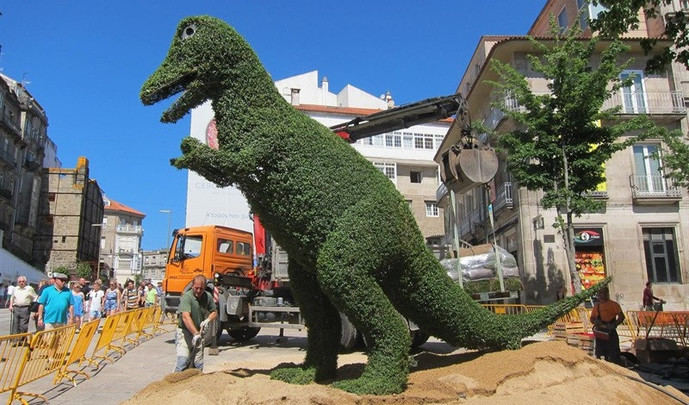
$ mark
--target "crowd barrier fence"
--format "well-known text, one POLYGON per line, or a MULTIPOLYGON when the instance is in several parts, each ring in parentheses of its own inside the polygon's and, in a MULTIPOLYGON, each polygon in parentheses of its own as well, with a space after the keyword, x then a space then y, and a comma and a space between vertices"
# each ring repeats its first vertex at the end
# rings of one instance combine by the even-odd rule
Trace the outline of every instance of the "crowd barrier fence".
POLYGON ((77 338, 71 350, 67 359, 61 368, 56 373, 53 382, 55 384, 59 383, 62 379, 67 378, 76 386, 76 375, 81 375, 87 379, 89 378, 88 374, 82 371, 69 369, 72 364, 77 363, 79 367, 85 359, 86 353, 90 345, 92 340, 98 329, 100 323, 100 319, 97 319, 84 324, 81 327, 77 338))
POLYGON ((15 386, 12 390, 7 404, 11 404, 14 400, 18 400, 23 403, 27 402, 23 397, 41 398, 44 402, 48 402, 46 398, 40 394, 18 391, 19 387, 39 379, 59 370, 63 365, 71 345, 76 329, 76 325, 69 325, 54 329, 41 331, 34 334, 31 340, 29 350, 25 350, 25 354, 20 367, 17 372, 15 380, 15 386))
POLYGON ((17 387, 17 376, 24 363, 29 347, 31 336, 28 332, 22 334, 0 336, 0 358, 2 361, 2 366, 0 369, 0 393, 10 392, 10 398, 12 398, 17 387))

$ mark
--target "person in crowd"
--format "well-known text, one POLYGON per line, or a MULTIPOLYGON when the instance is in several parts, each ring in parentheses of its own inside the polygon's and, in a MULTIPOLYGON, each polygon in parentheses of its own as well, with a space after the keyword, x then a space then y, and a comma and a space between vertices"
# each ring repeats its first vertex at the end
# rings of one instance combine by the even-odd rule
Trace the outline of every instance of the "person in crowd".
POLYGON ((198 275, 193 278, 192 288, 182 295, 178 309, 180 315, 176 332, 176 361, 175 372, 179 372, 191 367, 203 370, 203 340, 202 331, 208 330, 209 323, 215 320, 217 316, 216 306, 212 296, 206 290, 206 278, 202 275, 198 275))
POLYGON ((625 316, 620 306, 617 302, 610 299, 608 287, 603 287, 598 293, 598 300, 591 313, 590 320, 594 326, 595 346, 595 354, 596 358, 604 357, 606 361, 620 363, 620 358, 619 337, 616 330, 617 326, 624 322, 625 316))
POLYGON ((105 293, 105 298, 104 309, 106 316, 112 315, 120 311, 121 307, 121 293, 118 287, 116 280, 112 279, 108 288, 105 293))
POLYGON ((29 285, 27 285, 27 279, 24 275, 17 278, 17 287, 14 289, 13 294, 10 298, 9 309, 12 313, 14 320, 12 323, 12 334, 24 333, 28 332, 28 327, 30 316, 30 308, 31 304, 37 297, 35 290, 29 285))
POLYGON ((146 297, 145 306, 147 307, 156 305, 158 300, 157 290, 154 287, 150 281, 148 284, 148 292, 146 293, 146 297))
POLYGON ((135 309, 139 307, 140 299, 139 291, 135 286, 134 281, 130 279, 126 283, 126 288, 124 292, 122 297, 124 304, 124 309, 127 310, 135 309))
POLYGON ((142 281, 139 285, 137 291, 139 295, 139 307, 144 307, 146 303, 147 288, 146 283, 142 281))
POLYGON ((7 286, 5 297, 5 307, 8 308, 10 303, 10 299, 12 296, 16 287, 16 282, 12 282, 7 286))
POLYGON ((85 298, 83 293, 81 290, 82 288, 80 282, 75 282, 72 287, 73 323, 75 323, 78 331, 80 329, 84 313, 85 305, 85 298))
POLYGON ((643 291, 642 304, 643 310, 650 311, 655 311, 654 301, 657 301, 662 304, 666 302, 659 297, 654 296, 652 289, 652 285, 651 281, 648 281, 643 291))
MULTIPOLYGON (((48 287, 52 285, 52 279, 43 279, 39 281, 37 294, 39 298, 40 297, 44 290, 48 287)), ((36 309, 32 315, 34 322, 36 330, 36 331, 40 331, 44 329, 41 325, 39 328, 38 321, 38 316, 37 307, 36 309)))
POLYGON ((88 309, 89 307, 89 297, 90 299, 89 293, 91 289, 90 286, 90 282, 83 277, 80 277, 78 281, 82 293, 84 297, 84 314, 82 318, 82 322, 88 321, 89 313, 88 309))
POLYGON ((68 277, 65 273, 54 272, 52 277, 53 281, 53 285, 45 289, 39 298, 38 321, 38 325, 46 330, 50 330, 64 325, 73 318, 72 293, 67 287, 68 277))
POLYGON ((96 279, 93 287, 88 294, 89 295, 88 304, 88 309, 89 319, 92 320, 100 319, 102 317, 102 313, 104 305, 105 297, 105 293, 102 289, 102 283, 100 279, 96 279))

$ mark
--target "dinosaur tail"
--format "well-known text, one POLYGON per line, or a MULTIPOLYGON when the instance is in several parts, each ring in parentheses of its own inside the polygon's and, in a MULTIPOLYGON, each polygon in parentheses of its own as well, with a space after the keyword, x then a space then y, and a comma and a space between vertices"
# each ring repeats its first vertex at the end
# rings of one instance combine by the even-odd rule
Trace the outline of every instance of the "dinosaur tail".
POLYGON ((399 288, 407 294, 404 301, 400 303, 400 311, 427 333, 458 347, 481 349, 499 349, 520 347, 522 339, 538 332, 592 296, 610 281, 609 278, 578 294, 532 312, 514 315, 497 315, 482 307, 448 277, 444 269, 429 252, 415 257, 411 265, 400 280, 399 288))

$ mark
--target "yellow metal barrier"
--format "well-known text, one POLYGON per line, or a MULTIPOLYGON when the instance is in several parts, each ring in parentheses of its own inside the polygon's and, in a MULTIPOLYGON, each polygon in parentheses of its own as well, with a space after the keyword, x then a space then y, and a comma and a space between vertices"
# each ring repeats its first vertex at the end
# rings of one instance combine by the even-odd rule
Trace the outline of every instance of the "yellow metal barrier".
POLYGON ((627 311, 627 324, 631 339, 644 338, 660 337, 674 340, 680 345, 686 347, 689 340, 688 332, 689 312, 685 311, 665 311, 661 312, 647 311, 627 311))
POLYGON ((141 336, 139 332, 143 326, 145 321, 145 316, 147 312, 145 308, 140 308, 132 311, 133 312, 131 321, 129 327, 125 336, 124 341, 131 344, 136 345, 139 343, 139 337, 141 336))
POLYGON ((88 379, 89 375, 81 371, 68 369, 68 367, 74 363, 78 362, 79 366, 85 359, 85 355, 94 335, 96 334, 101 319, 97 319, 82 325, 81 329, 75 343, 70 352, 69 356, 64 364, 55 375, 53 382, 55 384, 59 383, 62 379, 67 378, 76 386, 76 382, 75 379, 76 375, 81 375, 88 379), (74 376, 69 375, 74 373, 74 376))
POLYGON ((29 396, 35 398, 41 398, 43 401, 48 402, 46 398, 39 394, 17 391, 18 388, 45 376, 59 369, 63 365, 75 333, 76 325, 68 325, 56 329, 37 332, 33 336, 30 346, 30 350, 25 351, 24 359, 16 375, 15 387, 12 391, 8 400, 9 405, 16 399, 25 404, 24 396, 29 396))
POLYGON ((124 346, 127 342, 126 338, 130 331, 132 323, 136 314, 136 310, 131 310, 124 312, 120 313, 119 321, 117 324, 116 329, 111 341, 110 345, 108 347, 109 350, 115 350, 120 351, 123 355, 126 351, 123 346, 114 345, 113 342, 121 341, 124 346))
POLYGON ((146 333, 145 329, 153 326, 153 317, 155 312, 156 306, 150 306, 143 309, 143 314, 141 318, 138 323, 137 338, 141 338, 142 336, 149 339, 154 337, 153 330, 152 328, 150 333, 146 333))
POLYGON ((91 357, 86 360, 91 364, 98 362, 94 359, 101 359, 113 362, 114 360, 109 356, 110 352, 114 350, 122 355, 125 353, 124 349, 117 346, 112 345, 112 341, 123 313, 117 313, 106 318, 98 341, 92 352, 91 357), (102 355, 95 354, 104 349, 104 354, 102 355))
POLYGON ((163 316, 162 307, 158 305, 154 306, 154 310, 151 318, 153 330, 150 332, 154 335, 159 332, 167 332, 167 330, 161 327, 163 321, 162 316, 163 316))
POLYGON ((17 374, 23 365, 24 361, 29 350, 30 333, 24 333, 23 334, 9 335, 0 337, 0 393, 11 391, 10 399, 17 387, 17 374))
POLYGON ((485 308, 496 314, 505 315, 511 315, 518 314, 526 312, 526 306, 519 304, 480 304, 485 308))

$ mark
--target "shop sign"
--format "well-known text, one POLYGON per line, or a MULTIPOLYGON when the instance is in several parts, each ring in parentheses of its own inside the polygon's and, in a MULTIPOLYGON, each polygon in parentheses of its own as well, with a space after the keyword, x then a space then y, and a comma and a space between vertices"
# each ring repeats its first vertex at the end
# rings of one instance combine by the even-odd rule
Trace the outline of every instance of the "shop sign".
POLYGON ((588 228, 586 229, 575 229, 575 236, 574 240, 576 245, 583 246, 603 246, 603 237, 602 228, 588 228))

